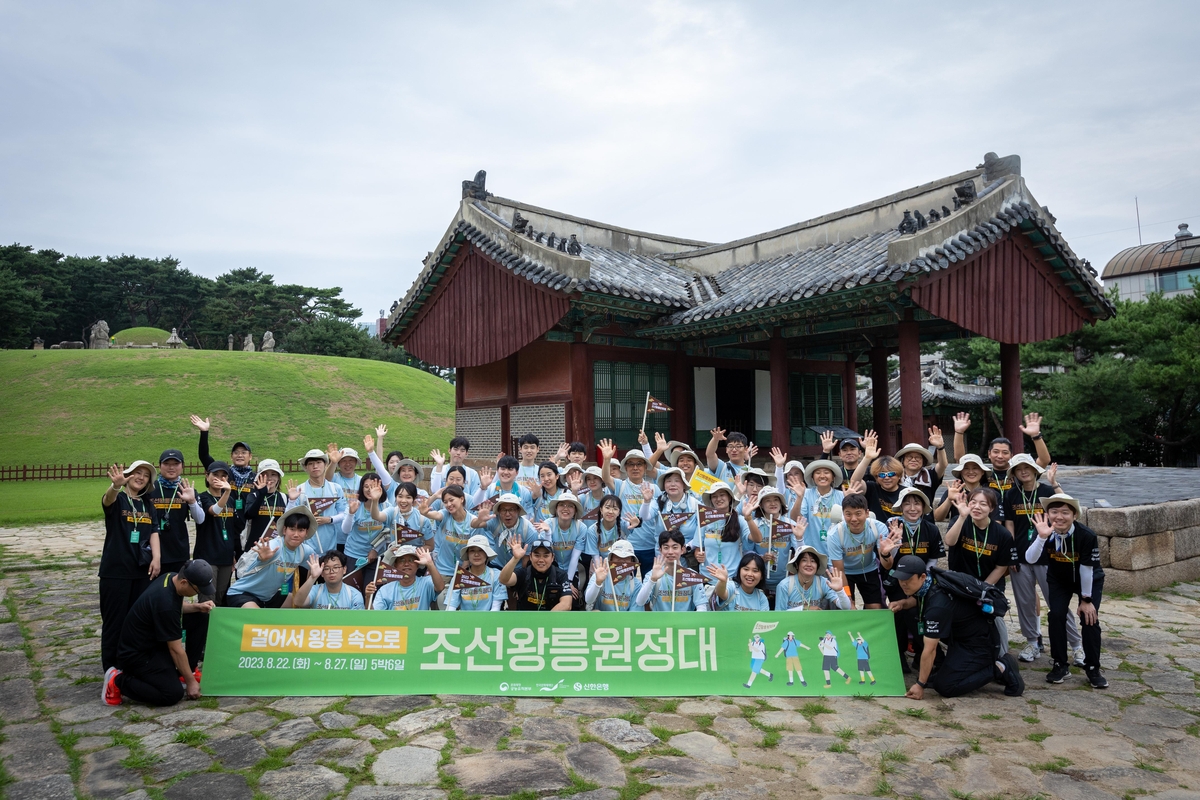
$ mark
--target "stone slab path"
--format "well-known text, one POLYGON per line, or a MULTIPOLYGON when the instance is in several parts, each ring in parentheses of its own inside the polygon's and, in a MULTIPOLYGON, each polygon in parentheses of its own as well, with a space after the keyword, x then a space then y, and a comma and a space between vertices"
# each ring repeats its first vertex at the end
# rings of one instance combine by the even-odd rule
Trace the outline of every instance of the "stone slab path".
POLYGON ((473 796, 566 797, 589 800, 748 800, 882 796, 902 798, 1200 798, 1200 702, 1195 681, 1200 668, 1200 584, 1187 584, 1135 599, 1106 599, 1102 609, 1110 690, 1100 693, 1084 688, 1078 675, 1059 687, 1044 683, 1045 657, 1025 671, 1029 687, 1024 699, 1005 699, 997 687, 957 700, 721 698, 637 699, 613 698, 526 699, 471 697, 204 698, 167 709, 104 705, 99 698, 99 624, 94 569, 0 571, 1 792, 14 800, 79 797, 184 800, 323 800, 465 800, 473 796))

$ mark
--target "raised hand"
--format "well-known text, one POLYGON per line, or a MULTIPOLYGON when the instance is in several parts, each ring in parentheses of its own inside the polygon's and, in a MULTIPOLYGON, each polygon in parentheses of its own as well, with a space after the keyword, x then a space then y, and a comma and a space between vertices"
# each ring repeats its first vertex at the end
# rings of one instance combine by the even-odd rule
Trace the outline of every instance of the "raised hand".
POLYGON ((598 585, 603 585, 607 580, 609 573, 608 563, 605 559, 597 557, 592 559, 592 572, 598 585))
POLYGON ((317 576, 321 575, 321 566, 319 558, 316 554, 310 554, 307 561, 307 568, 311 576, 317 576))
POLYGON ((381 439, 385 436, 388 431, 387 425, 381 424, 375 427, 376 436, 381 439))
POLYGON ((421 547, 417 549, 416 556, 418 560, 418 563, 426 567, 429 567, 433 565, 433 557, 431 551, 426 547, 421 547))
POLYGON ((261 472, 256 475, 254 482, 255 488, 260 490, 267 488, 267 481, 266 474, 261 472))
POLYGON ((655 435, 656 451, 665 451, 668 444, 667 438, 660 432, 655 431, 655 435))
POLYGON ((495 471, 489 467, 482 467, 479 472, 481 484, 483 486, 489 486, 495 476, 495 471))
POLYGON ((645 433, 644 429, 639 429, 638 436, 638 441, 639 445, 645 445, 649 443, 649 440, 645 433))
POLYGON ((1042 416, 1038 413, 1032 412, 1024 416, 1024 420, 1025 424, 1020 426, 1022 433, 1032 438, 1040 434, 1041 428, 1042 416))
POLYGON ((892 529, 887 537, 881 538, 879 542, 879 549, 880 555, 886 558, 899 548, 901 541, 901 532, 897 529, 892 529))
POLYGON ((714 439, 718 442, 724 441, 726 437, 725 436, 726 431, 718 426, 711 430, 710 433, 713 439, 714 439))
POLYGON ((186 478, 182 478, 180 482, 180 495, 182 500, 189 505, 196 502, 196 493, 194 487, 186 478))
POLYGON ((647 481, 643 481, 641 485, 641 494, 644 501, 649 502, 654 498, 654 486, 647 481))
POLYGON ((369 454, 373 452, 375 447, 375 439, 369 434, 365 435, 363 440, 364 448, 365 452, 369 454))
POLYGON ((1052 529, 1043 512, 1038 512, 1033 515, 1033 523, 1039 537, 1046 540, 1052 534, 1052 529))
POLYGON ((582 493, 583 483, 583 473, 573 470, 568 475, 568 481, 569 487, 572 493, 578 496, 582 493))
POLYGON ((719 582, 723 582, 728 581, 728 572, 727 568, 720 564, 714 564, 709 567, 710 576, 719 582))
POLYGON ((960 412, 954 416, 954 429, 956 434, 965 434, 969 429, 971 425, 971 421, 969 413, 965 412, 960 412))
POLYGON ((808 526, 808 521, 806 517, 801 517, 793 521, 793 538, 798 542, 803 540, 803 536, 808 526))
POLYGON ((770 455, 776 466, 782 468, 786 462, 786 455, 777 447, 773 447, 770 451, 770 455))
POLYGON ((230 483, 224 479, 217 477, 210 478, 210 484, 213 489, 224 492, 230 490, 230 483))
POLYGON ((557 448, 555 456, 553 460, 557 461, 566 459, 569 452, 569 443, 563 441, 557 448))
POLYGON ((867 490, 865 481, 861 479, 851 482, 844 494, 865 494, 867 490))
POLYGON ((880 455, 878 444, 878 436, 874 430, 866 430, 863 438, 864 448, 864 456, 868 461, 872 461, 880 455))
POLYGON ((754 458, 759 452, 759 449, 755 443, 751 442, 747 449, 747 460, 748 462, 754 458))
POLYGON ((287 482, 287 495, 290 501, 294 501, 298 499, 301 493, 299 488, 294 479, 289 478, 287 482))
POLYGON ((209 431, 211 423, 209 418, 202 419, 198 416, 193 414, 190 417, 191 424, 201 431, 209 431))
POLYGON ((957 505, 957 499, 964 487, 963 481, 959 480, 955 480, 948 485, 947 492, 947 496, 951 503, 957 505))
POLYGON ((523 486, 532 492, 536 488, 538 488, 538 484, 535 480, 528 478, 517 480, 517 483, 522 486, 523 486))
POLYGON ((625 516, 626 527, 631 528, 635 528, 640 526, 641 522, 640 518, 628 512, 625 516))
POLYGON ((790 475, 786 477, 785 482, 792 491, 799 495, 804 493, 806 489, 806 486, 801 475, 790 475))
POLYGON ((550 530, 550 520, 544 520, 539 522, 533 523, 534 529, 542 533, 548 533, 550 530))
MULTIPOLYGON (((650 577, 651 581, 658 581, 663 575, 665 571, 665 560, 661 555, 655 558, 650 577)), ((593 561, 600 560, 598 559, 593 559, 593 561)))
POLYGON ((969 516, 969 505, 967 497, 965 493, 959 492, 954 499, 954 504, 960 515, 964 517, 969 516))
POLYGON ((888 521, 889 535, 894 532, 898 535, 902 535, 903 529, 903 523, 899 517, 893 517, 888 521))
POLYGON ((1052 487, 1057 485, 1056 477, 1058 466, 1057 462, 1053 462, 1045 469, 1045 476, 1048 482, 1052 487))
POLYGON ((422 515, 426 515, 429 511, 432 500, 428 497, 419 497, 417 501, 417 506, 418 510, 422 515))
POLYGON ((336 443, 331 443, 327 444, 326 453, 332 463, 335 463, 341 459, 341 451, 336 443))
POLYGON ((347 498, 349 513, 352 514, 356 514, 359 509, 361 504, 356 494, 350 494, 347 498))
POLYGON ((743 477, 739 474, 734 474, 733 479, 734 486, 736 493, 740 496, 745 495, 746 493, 745 483, 743 477))
POLYGON ((617 449, 611 439, 601 439, 599 445, 603 461, 600 466, 607 471, 610 461, 615 455, 617 449))
POLYGON ((119 488, 123 486, 127 483, 128 479, 123 473, 124 465, 114 464, 109 467, 108 476, 114 487, 119 488))
POLYGON ((836 592, 840 592, 844 590, 844 573, 835 567, 831 567, 827 569, 826 576, 829 588, 836 592))
POLYGON ((822 450, 824 454, 828 454, 832 453, 836 445, 836 440, 832 430, 827 430, 822 433, 820 438, 821 440, 822 450))
POLYGON ((274 552, 273 548, 271 548, 269 541, 265 541, 260 539, 253 548, 257 556, 260 561, 265 561, 270 559, 274 552))
POLYGON ((510 550, 511 548, 513 558, 519 561, 525 557, 526 553, 526 548, 523 541, 518 537, 510 539, 510 550))
POLYGON ((430 450, 430 458, 435 462, 436 466, 439 471, 445 466, 445 456, 441 451, 437 449, 430 450))
POLYGON ((939 427, 933 426, 928 429, 928 437, 927 437, 929 445, 939 449, 944 447, 944 438, 939 427))

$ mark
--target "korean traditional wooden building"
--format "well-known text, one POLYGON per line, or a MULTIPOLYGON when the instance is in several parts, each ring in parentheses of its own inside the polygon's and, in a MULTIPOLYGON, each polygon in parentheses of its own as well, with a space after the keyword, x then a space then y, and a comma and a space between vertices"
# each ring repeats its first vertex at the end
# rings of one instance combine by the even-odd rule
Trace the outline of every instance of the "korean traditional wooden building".
POLYGON ((647 391, 674 410, 650 415, 645 428, 704 447, 714 426, 742 431, 763 448, 778 446, 796 457, 819 452, 813 424, 888 430, 888 355, 898 355, 902 439, 924 443, 920 343, 980 335, 1001 342, 1003 429, 1015 442, 1020 436, 1021 393, 1018 344, 1059 337, 1115 313, 1091 267, 1074 254, 1020 175, 1020 157, 987 155, 982 166, 771 232, 722 244, 630 230, 492 195, 482 172, 464 184, 461 202, 413 285, 388 314, 385 338, 427 362, 456 369, 456 431, 471 438, 473 457, 510 449, 510 437, 533 431, 546 443, 611 437, 623 448, 634 445, 647 391), (855 369, 868 365, 874 380, 874 420, 858 420, 855 369))

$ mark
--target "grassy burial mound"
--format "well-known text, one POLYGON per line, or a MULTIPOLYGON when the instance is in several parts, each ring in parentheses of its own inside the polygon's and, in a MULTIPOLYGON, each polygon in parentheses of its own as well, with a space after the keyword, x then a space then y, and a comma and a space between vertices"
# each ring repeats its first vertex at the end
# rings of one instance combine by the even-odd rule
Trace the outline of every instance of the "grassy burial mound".
MULTIPOLYGON (((162 347, 167 345, 167 341, 170 336, 170 332, 159 328, 151 327, 126 328, 112 336, 114 346, 137 345, 144 346, 157 345, 162 347)), ((180 345, 180 349, 185 349, 187 345, 180 345)))
POLYGON ((225 458, 232 443, 240 439, 251 443, 256 458, 299 459, 307 449, 332 442, 362 450, 362 437, 380 422, 390 428, 384 446, 420 456, 434 447, 445 449, 454 429, 454 387, 433 375, 411 368, 381 361, 303 355, 194 350, 89 350, 35 351, 0 351, 0 370, 6 379, 0 383, 0 465, 128 462, 141 457, 154 463, 162 449, 179 446, 189 462, 195 459, 198 433, 187 418, 193 413, 212 419, 212 455, 225 458))

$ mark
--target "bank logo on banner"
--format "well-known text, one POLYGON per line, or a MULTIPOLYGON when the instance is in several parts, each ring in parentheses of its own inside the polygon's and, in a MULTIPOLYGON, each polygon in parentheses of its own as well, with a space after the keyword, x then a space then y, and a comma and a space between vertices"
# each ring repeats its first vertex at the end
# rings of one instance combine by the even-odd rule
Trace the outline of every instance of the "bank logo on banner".
POLYGON ((872 653, 869 642, 894 642, 894 620, 890 611, 716 612, 699 615, 693 612, 579 612, 566 615, 517 612, 373 611, 217 608, 211 612, 205 671, 206 694, 258 696, 278 695, 317 696, 464 693, 484 695, 551 696, 805 696, 862 694, 901 696, 905 689, 896 648, 886 646, 872 653), (833 631, 851 628, 857 633, 840 638, 833 631), (787 674, 787 681, 769 678, 787 674))

